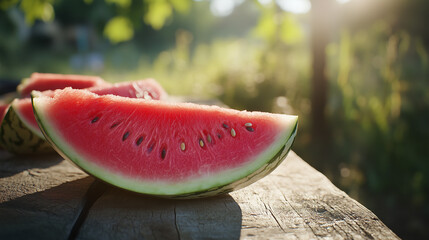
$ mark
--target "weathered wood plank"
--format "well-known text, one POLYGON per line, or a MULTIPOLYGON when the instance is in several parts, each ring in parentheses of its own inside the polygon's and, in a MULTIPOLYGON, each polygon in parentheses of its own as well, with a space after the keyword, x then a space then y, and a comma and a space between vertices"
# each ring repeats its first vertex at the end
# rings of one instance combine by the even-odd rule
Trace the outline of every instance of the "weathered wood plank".
POLYGON ((93 205, 85 222, 79 232, 78 239, 93 239, 97 237, 101 239, 205 239, 236 239, 240 236, 241 222, 241 212, 239 207, 235 201, 228 195, 205 199, 189 200, 180 200, 158 199, 131 193, 114 188, 111 188, 93 205))
POLYGON ((246 189, 235 192, 231 194, 241 207, 243 214, 243 226, 241 234, 243 239, 314 239, 318 238, 329 239, 399 239, 396 235, 381 222, 376 215, 333 185, 324 175, 318 172, 302 160, 294 153, 290 153, 285 162, 268 177, 246 189))
POLYGON ((127 239, 131 238, 146 239, 297 239, 395 239, 399 238, 389 229, 370 211, 333 185, 327 178, 304 162, 295 153, 291 152, 284 163, 274 172, 260 181, 244 189, 225 195, 213 198, 194 200, 174 200, 158 199, 131 193, 113 188, 105 193, 94 205, 90 210, 88 216, 79 233, 78 239, 91 239, 95 238, 110 239, 127 239))
POLYGON ((0 151, 0 239, 67 239, 74 224, 82 209, 84 196, 93 179, 83 172, 55 154, 36 157, 19 157, 11 155, 3 151, 0 151))

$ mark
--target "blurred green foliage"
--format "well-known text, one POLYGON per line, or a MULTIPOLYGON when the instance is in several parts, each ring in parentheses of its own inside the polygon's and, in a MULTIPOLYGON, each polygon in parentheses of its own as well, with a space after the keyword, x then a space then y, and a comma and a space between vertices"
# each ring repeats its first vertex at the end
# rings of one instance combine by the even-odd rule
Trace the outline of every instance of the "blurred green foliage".
POLYGON ((125 41, 127 41, 133 38, 134 33, 133 26, 131 22, 128 18, 120 16, 111 19, 106 25, 104 29, 104 35, 110 39, 112 43, 117 43, 125 41))
MULTIPOLYGON (((115 0, 83 0, 85 4, 98 6, 103 5, 107 5, 115 11, 118 16, 111 16, 112 18, 108 20, 104 28, 105 36, 115 43, 131 40, 133 36, 134 30, 132 21, 137 22, 142 19, 147 24, 158 30, 163 27, 165 23, 172 15, 174 10, 180 13, 187 13, 191 4, 191 0, 115 0)), ((77 0, 78 4, 67 2, 67 0, 3 0, 0 4, 0 10, 6 10, 16 5, 24 12, 25 17, 27 24, 33 24, 36 20, 49 21, 54 20, 54 4, 59 5, 69 5, 76 6, 83 1, 77 0)), ((80 11, 77 9, 66 9, 71 11, 75 10, 80 11)), ((93 9, 92 13, 98 10, 93 9)))
POLYGON ((420 38, 412 36, 404 31, 394 31, 382 21, 374 24, 369 28, 352 33, 344 31, 338 44, 332 44, 328 50, 331 80, 330 109, 330 122, 336 126, 333 130, 335 155, 340 163, 341 185, 354 193, 354 197, 367 200, 369 206, 387 218, 387 224, 404 225, 417 236, 425 235, 429 211, 429 163, 428 159, 429 119, 429 76, 428 53, 420 38), (405 223, 403 218, 410 218, 405 223))
POLYGON ((300 128, 294 148, 298 154, 329 177, 335 184, 376 213, 393 231, 406 238, 429 238, 426 227, 429 223, 429 95, 429 63, 427 34, 424 27, 415 25, 415 19, 425 20, 424 12, 414 17, 415 10, 429 5, 423 1, 405 2, 387 17, 364 23, 364 27, 349 27, 341 25, 326 50, 328 79, 330 83, 327 116, 331 134, 331 145, 327 156, 317 155, 310 129, 311 99, 311 59, 308 29, 308 16, 297 16, 282 11, 273 4, 265 6, 247 1, 236 8, 233 14, 224 18, 214 18, 209 11, 209 3, 184 0, 143 1, 129 0, 83 0, 79 1, 43 0, 33 1, 42 9, 53 7, 54 11, 44 10, 28 15, 24 0, 17 6, 25 12, 26 22, 36 21, 33 29, 41 25, 38 19, 61 22, 61 28, 84 25, 95 35, 82 47, 75 38, 71 44, 56 45, 56 41, 34 33, 27 41, 20 40, 16 24, 17 8, 10 8, 19 1, 0 2, 0 9, 10 9, 0 14, 0 60, 0 77, 26 77, 35 71, 69 73, 98 74, 110 81, 123 81, 154 77, 173 95, 189 95, 207 98, 218 98, 233 108, 296 114, 300 115, 300 128), (94 52, 102 54, 103 67, 94 70, 86 66, 73 68, 71 59, 89 57, 94 52), (79 9, 75 15, 68 14, 69 9, 79 9), (407 21, 400 23, 397 16, 406 17, 407 21))

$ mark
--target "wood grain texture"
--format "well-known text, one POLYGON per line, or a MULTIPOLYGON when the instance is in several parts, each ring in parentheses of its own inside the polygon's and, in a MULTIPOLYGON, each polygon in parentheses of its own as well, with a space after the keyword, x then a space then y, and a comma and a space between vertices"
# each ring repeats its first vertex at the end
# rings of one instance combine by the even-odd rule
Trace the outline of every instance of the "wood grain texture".
POLYGON ((134 194, 111 187, 102 197, 98 199, 90 210, 88 216, 79 232, 78 239, 241 239, 399 239, 396 235, 389 229, 370 211, 333 185, 325 176, 318 172, 298 157, 295 153, 291 152, 283 164, 271 174, 265 178, 246 188, 229 194, 212 198, 191 200, 172 200, 151 198, 143 195, 134 194))
POLYGON ((55 154, 36 157, 17 157, 0 150, 0 239, 67 239, 78 215, 79 215, 82 209, 82 202, 89 186, 93 182, 93 178, 89 176, 60 157, 55 154))
POLYGON ((228 195, 224 195, 216 197, 203 199, 183 200, 174 200, 153 198, 120 190, 112 187, 92 207, 87 218, 78 235, 78 239, 93 239, 97 236, 101 239, 208 239, 235 239, 239 238, 241 226, 241 212, 239 207, 235 201, 228 195))
POLYGON ((325 176, 317 171, 302 160, 295 153, 291 152, 284 163, 269 176, 246 189, 240 190, 231 194, 240 206, 243 214, 243 225, 241 233, 242 239, 399 239, 376 215, 333 185, 325 176))
POLYGON ((338 189, 324 176, 308 165, 294 153, 290 152, 286 160, 272 174, 244 189, 217 197, 191 200, 173 200, 153 198, 121 190, 110 186, 93 184, 93 179, 66 161, 55 155, 48 155, 37 157, 17 157, 1 152, 0 159, 0 239, 67 239, 79 215, 84 211, 82 224, 74 235, 79 239, 397 239, 398 237, 379 220, 373 213, 338 189), (92 193, 100 189, 101 197, 92 205, 84 207, 85 200, 91 192, 85 193, 92 183, 92 193))

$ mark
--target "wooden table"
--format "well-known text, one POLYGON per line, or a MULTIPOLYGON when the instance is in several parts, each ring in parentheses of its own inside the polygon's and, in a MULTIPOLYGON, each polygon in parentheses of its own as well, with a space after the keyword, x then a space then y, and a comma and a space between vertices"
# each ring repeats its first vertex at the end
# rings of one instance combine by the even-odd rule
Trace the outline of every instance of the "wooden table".
POLYGON ((399 239, 396 235, 374 214, 335 186, 323 175, 310 166, 294 153, 290 152, 284 162, 270 175, 248 187, 229 194, 211 198, 192 200, 173 200, 153 198, 121 190, 96 180, 56 154, 34 157, 17 157, 0 150, 0 239, 317 239, 399 239))

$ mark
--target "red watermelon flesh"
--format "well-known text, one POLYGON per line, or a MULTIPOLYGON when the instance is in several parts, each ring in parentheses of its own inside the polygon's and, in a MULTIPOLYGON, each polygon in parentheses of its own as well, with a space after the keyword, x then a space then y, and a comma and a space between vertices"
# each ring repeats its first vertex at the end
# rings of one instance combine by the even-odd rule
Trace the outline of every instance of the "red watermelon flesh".
POLYGON ((7 93, 0 96, 0 124, 2 123, 4 116, 5 116, 10 105, 10 102, 17 97, 17 94, 14 92, 9 92, 11 93, 7 93))
MULTIPOLYGON (((153 99, 157 100, 165 98, 167 95, 163 88, 153 79, 147 79, 138 81, 118 83, 105 86, 101 87, 96 87, 85 89, 100 95, 105 95, 109 94, 132 98, 140 98, 153 99)), ((23 99, 15 99, 12 104, 14 110, 26 127, 27 127, 34 133, 40 137, 44 138, 42 133, 40 130, 34 115, 30 97, 23 99)), ((48 96, 54 96, 54 91, 48 90, 41 93, 48 96)))
POLYGON ((33 108, 40 127, 48 140, 62 156, 72 161, 89 173, 111 184, 137 192, 167 197, 186 197, 209 196, 246 186, 269 173, 283 160, 290 148, 296 133, 297 117, 287 115, 240 111, 211 106, 206 106, 187 103, 173 103, 157 101, 125 98, 109 95, 101 96, 85 91, 69 89, 55 91, 53 98, 37 94, 33 99, 33 108))
POLYGON ((129 82, 125 82, 113 84, 110 86, 93 87, 88 89, 90 91, 99 95, 105 95, 110 94, 118 96, 133 98, 141 98, 148 99, 161 100, 167 97, 167 94, 159 83, 153 79, 147 79, 145 80, 135 81, 129 82))
POLYGON ((9 104, 7 103, 0 103, 0 125, 6 113, 9 106, 9 104))
POLYGON ((101 78, 97 76, 75 75, 62 74, 40 73, 33 73, 30 78, 23 81, 17 88, 18 92, 20 93, 21 97, 29 97, 32 90, 42 91, 49 90, 62 89, 66 87, 71 87, 76 89, 80 89, 92 87, 97 86, 103 86, 109 84, 101 78))

